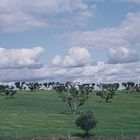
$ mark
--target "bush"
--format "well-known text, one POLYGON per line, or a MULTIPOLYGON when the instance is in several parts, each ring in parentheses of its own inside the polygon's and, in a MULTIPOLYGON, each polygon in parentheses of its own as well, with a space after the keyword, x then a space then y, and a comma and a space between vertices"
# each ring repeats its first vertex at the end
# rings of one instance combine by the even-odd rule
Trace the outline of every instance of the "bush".
POLYGON ((85 111, 81 112, 79 116, 77 118, 75 122, 76 126, 77 126, 84 130, 85 132, 86 137, 88 134, 89 136, 89 130, 93 129, 96 125, 96 121, 94 115, 92 111, 85 111))

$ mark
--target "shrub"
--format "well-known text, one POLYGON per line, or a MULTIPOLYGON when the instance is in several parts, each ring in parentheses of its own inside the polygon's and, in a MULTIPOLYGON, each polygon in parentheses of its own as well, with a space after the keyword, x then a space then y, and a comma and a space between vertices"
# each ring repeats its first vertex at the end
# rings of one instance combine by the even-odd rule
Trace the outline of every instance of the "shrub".
POLYGON ((77 126, 84 130, 85 132, 86 137, 88 134, 89 136, 89 130, 93 129, 96 125, 96 121, 94 115, 92 111, 85 111, 81 112, 79 116, 77 118, 75 122, 76 126, 77 126))

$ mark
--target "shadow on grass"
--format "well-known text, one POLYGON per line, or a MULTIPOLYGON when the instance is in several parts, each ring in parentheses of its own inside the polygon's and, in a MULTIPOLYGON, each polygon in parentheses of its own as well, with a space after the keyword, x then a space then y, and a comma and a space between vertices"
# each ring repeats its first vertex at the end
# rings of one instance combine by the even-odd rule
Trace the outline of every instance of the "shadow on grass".
POLYGON ((79 114, 81 113, 79 112, 74 113, 70 112, 60 112, 60 114, 66 115, 79 114))
POLYGON ((70 112, 61 112, 58 114, 69 115, 73 113, 70 112))
POLYGON ((88 134, 82 133, 76 133, 71 135, 73 136, 71 137, 78 137, 85 138, 89 138, 95 136, 95 134, 91 134, 91 133, 87 135, 88 134))
POLYGON ((96 102, 101 103, 103 103, 103 100, 96 100, 96 102))

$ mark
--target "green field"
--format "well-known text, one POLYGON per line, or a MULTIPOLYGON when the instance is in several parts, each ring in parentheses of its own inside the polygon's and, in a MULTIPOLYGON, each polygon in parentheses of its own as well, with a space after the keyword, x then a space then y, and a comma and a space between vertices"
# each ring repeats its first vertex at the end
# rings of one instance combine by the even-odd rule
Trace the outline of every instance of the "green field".
MULTIPOLYGON (((43 136, 41 137, 50 136, 68 136, 68 134, 74 136, 78 134, 84 132, 75 126, 74 122, 76 115, 70 113, 69 108, 60 100, 55 92, 48 91, 44 91, 32 92, 23 91, 16 94, 14 99, 6 99, 6 97, 1 95, 0 98, 0 139, 4 138, 4 139, 8 138, 23 137, 32 137, 43 136)), ((91 131, 91 133, 97 136, 104 136, 111 135, 109 136, 124 135, 140 135, 140 95, 132 94, 130 95, 126 93, 117 93, 117 95, 113 98, 111 103, 107 103, 101 98, 93 94, 91 94, 86 104, 81 107, 80 110, 94 110, 96 119, 98 122, 96 128, 91 131)))

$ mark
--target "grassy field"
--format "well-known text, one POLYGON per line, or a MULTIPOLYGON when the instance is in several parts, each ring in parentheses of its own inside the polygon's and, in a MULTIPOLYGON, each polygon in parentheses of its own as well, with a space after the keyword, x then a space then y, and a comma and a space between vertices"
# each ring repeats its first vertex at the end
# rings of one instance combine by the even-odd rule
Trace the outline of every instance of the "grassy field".
MULTIPOLYGON (((5 96, 0 96, 0 139, 4 138, 4 139, 12 137, 34 137, 43 136, 41 137, 50 136, 68 136, 69 134, 73 136, 83 132, 75 126, 74 122, 76 115, 70 113, 69 109, 57 96, 57 94, 51 91, 41 91, 30 93, 32 92, 23 91, 17 93, 14 99, 6 99, 5 96)), ((101 136, 132 135, 140 135, 140 95, 130 95, 126 93, 117 93, 117 95, 112 99, 112 103, 107 103, 101 98, 93 94, 90 97, 85 105, 80 108, 80 110, 90 110, 88 109, 94 110, 96 118, 98 122, 96 128, 91 131, 91 133, 97 136, 101 136)))

